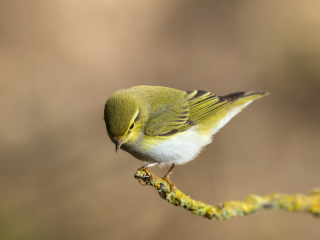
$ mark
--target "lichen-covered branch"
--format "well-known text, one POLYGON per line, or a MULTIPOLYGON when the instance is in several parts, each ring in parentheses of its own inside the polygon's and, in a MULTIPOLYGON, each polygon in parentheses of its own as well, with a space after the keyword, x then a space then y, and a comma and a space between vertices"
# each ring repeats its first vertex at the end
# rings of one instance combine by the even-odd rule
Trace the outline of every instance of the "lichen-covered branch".
POLYGON ((148 169, 148 173, 144 170, 138 170, 133 177, 137 178, 140 182, 142 181, 147 185, 153 186, 158 192, 161 197, 174 205, 183 207, 196 215, 211 219, 214 218, 218 220, 225 219, 229 219, 234 217, 238 217, 253 213, 263 208, 269 208, 282 209, 291 212, 300 212, 309 213, 316 217, 320 218, 320 189, 313 189, 309 195, 297 194, 291 195, 275 193, 264 196, 250 195, 243 201, 230 201, 218 204, 217 206, 212 206, 192 199, 176 188, 172 191, 169 183, 153 174, 148 169))

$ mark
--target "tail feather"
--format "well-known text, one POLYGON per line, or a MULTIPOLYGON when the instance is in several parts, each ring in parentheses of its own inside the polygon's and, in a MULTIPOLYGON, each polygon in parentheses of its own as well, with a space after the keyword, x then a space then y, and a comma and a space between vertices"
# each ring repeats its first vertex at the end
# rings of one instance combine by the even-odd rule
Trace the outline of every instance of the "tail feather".
POLYGON ((269 93, 267 92, 255 91, 252 91, 245 93, 244 97, 252 96, 256 96, 258 98, 269 95, 269 93))
POLYGON ((230 94, 223 96, 219 96, 220 103, 221 102, 232 101, 238 99, 242 97, 247 93, 243 92, 237 92, 235 93, 230 94))
POLYGON ((254 100, 260 98, 269 94, 268 92, 255 91, 251 91, 249 92, 238 92, 230 94, 223 96, 219 96, 219 102, 231 101, 235 101, 236 100, 245 98, 249 101, 250 100, 254 100))
POLYGON ((251 92, 246 92, 244 96, 239 99, 239 103, 242 102, 240 103, 245 103, 249 101, 253 101, 268 95, 270 94, 268 92, 254 91, 249 91, 251 92))

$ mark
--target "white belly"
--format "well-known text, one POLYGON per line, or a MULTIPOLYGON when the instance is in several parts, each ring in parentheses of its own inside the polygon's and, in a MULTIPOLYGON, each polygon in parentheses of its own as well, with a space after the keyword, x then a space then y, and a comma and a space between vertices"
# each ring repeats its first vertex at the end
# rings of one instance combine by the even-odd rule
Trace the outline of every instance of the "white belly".
POLYGON ((188 162, 192 160, 200 153, 202 148, 211 142, 211 135, 206 135, 200 134, 197 130, 197 125, 185 131, 159 141, 151 148, 142 155, 138 156, 133 155, 143 161, 150 163, 157 162, 155 163, 160 163, 160 168, 174 163, 180 165, 188 162))

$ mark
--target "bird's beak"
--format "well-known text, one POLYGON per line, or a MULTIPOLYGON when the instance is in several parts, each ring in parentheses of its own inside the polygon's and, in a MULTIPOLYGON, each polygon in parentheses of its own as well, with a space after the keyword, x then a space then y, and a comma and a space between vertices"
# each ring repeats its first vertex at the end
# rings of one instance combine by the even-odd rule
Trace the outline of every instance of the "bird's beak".
POLYGON ((116 141, 116 154, 120 148, 121 145, 123 141, 123 139, 120 139, 116 141))

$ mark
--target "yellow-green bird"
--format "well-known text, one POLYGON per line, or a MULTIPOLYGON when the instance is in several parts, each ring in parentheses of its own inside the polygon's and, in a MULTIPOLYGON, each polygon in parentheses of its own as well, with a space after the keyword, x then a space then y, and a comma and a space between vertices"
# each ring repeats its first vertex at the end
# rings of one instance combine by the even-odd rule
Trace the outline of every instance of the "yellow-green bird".
POLYGON ((194 159, 201 151, 203 147, 209 144, 212 140, 212 136, 232 118, 253 101, 268 94, 269 93, 259 91, 243 92, 238 92, 223 96, 217 96, 209 92, 197 90, 185 91, 159 86, 136 86, 131 88, 118 91, 111 95, 105 104, 104 117, 108 134, 110 138, 116 147, 116 153, 120 148, 146 164, 142 168, 146 169, 157 165, 161 167, 168 166, 172 166, 164 178, 170 182, 169 178, 173 170, 176 165, 184 164, 194 159))

